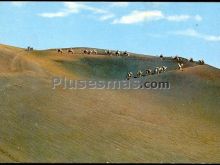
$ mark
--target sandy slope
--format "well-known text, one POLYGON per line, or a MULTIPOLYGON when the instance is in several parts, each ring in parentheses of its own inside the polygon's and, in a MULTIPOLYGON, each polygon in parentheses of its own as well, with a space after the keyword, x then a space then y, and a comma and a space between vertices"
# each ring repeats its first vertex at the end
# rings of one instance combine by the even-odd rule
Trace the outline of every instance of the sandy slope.
POLYGON ((175 70, 176 64, 168 58, 162 61, 156 57, 139 57, 119 58, 100 56, 87 56, 80 54, 80 48, 75 51, 79 52, 74 55, 58 55, 55 50, 26 52, 23 49, 0 45, 0 117, 0 162, 127 162, 220 162, 220 113, 219 109, 220 89, 220 70, 207 65, 186 64, 187 68, 182 71, 175 70), (158 80, 170 81, 171 86, 170 90, 66 90, 59 88, 52 90, 51 81, 51 76, 65 76, 72 79, 96 79, 111 80, 124 79, 124 75, 128 70, 143 69, 147 66, 163 65, 170 66, 167 73, 142 78, 143 81, 158 80))

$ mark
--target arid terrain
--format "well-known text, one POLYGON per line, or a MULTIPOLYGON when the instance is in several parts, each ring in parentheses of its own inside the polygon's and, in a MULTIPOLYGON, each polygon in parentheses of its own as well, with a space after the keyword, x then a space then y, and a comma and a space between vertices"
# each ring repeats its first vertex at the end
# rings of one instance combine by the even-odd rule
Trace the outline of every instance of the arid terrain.
POLYGON ((26 49, 0 44, 0 162, 113 162, 154 163, 158 162, 168 163, 172 162, 181 163, 220 163, 220 70, 207 64, 200 65, 196 62, 185 62, 183 71, 176 69, 178 64, 167 55, 162 61, 159 56, 132 54, 128 57, 106 56, 103 49, 97 49, 98 55, 88 55, 82 53, 85 48, 74 48, 74 54, 69 53, 64 49, 64 54, 58 53, 56 49, 26 51, 26 49), (60 88, 52 89, 52 76, 58 76, 76 80, 125 80, 127 72, 131 71, 135 73, 139 69, 143 70, 147 67, 155 67, 163 65, 168 66, 167 71, 158 75, 151 75, 140 78, 143 80, 170 81, 170 89, 165 90, 157 89, 141 90, 111 90, 107 89, 99 90, 86 89, 82 90, 67 90, 60 88))

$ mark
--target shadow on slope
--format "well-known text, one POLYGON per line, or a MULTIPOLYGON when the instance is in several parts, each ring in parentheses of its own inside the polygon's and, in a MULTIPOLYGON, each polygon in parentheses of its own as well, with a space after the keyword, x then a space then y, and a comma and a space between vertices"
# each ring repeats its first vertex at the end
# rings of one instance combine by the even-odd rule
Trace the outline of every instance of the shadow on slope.
POLYGON ((72 61, 62 60, 56 60, 59 64, 73 72, 86 79, 113 80, 122 80, 126 79, 126 77, 127 73, 131 71, 132 72, 136 75, 137 71, 140 70, 145 71, 146 68, 150 68, 153 69, 158 66, 162 66, 164 65, 168 67, 167 71, 174 70, 177 68, 177 63, 168 58, 164 60, 160 60, 160 59, 156 57, 154 58, 144 57, 146 58, 134 57, 116 57, 112 56, 108 57, 102 57, 92 56, 94 57, 89 56, 85 56, 77 60, 72 61))

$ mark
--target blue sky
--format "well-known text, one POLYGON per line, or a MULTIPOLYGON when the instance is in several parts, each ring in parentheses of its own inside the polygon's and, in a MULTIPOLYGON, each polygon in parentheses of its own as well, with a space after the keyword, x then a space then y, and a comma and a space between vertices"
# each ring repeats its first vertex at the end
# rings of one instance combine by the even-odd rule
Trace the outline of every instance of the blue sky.
POLYGON ((155 55, 163 54, 169 56, 179 55, 187 58, 192 57, 196 60, 203 59, 210 65, 220 68, 220 3, 212 3, 202 2, 198 3, 174 2, 84 2, 0 2, 0 43, 21 47, 32 46, 37 49, 42 49, 66 47, 90 47, 125 50, 132 52, 155 55))

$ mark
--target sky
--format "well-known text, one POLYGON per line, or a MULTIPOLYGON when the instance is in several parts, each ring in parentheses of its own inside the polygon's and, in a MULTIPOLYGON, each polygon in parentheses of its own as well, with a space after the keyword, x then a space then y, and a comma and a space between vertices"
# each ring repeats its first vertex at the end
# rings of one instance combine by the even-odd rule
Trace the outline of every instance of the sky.
POLYGON ((209 3, 207 2, 68 2, 23 2, 5 2, 0 1, 0 44, 4 44, 21 47, 33 46, 36 49, 43 49, 69 47, 88 47, 118 50, 144 54, 155 55, 173 56, 178 55, 187 58, 191 57, 195 60, 203 59, 206 63, 220 69, 220 3, 216 2, 209 3))

